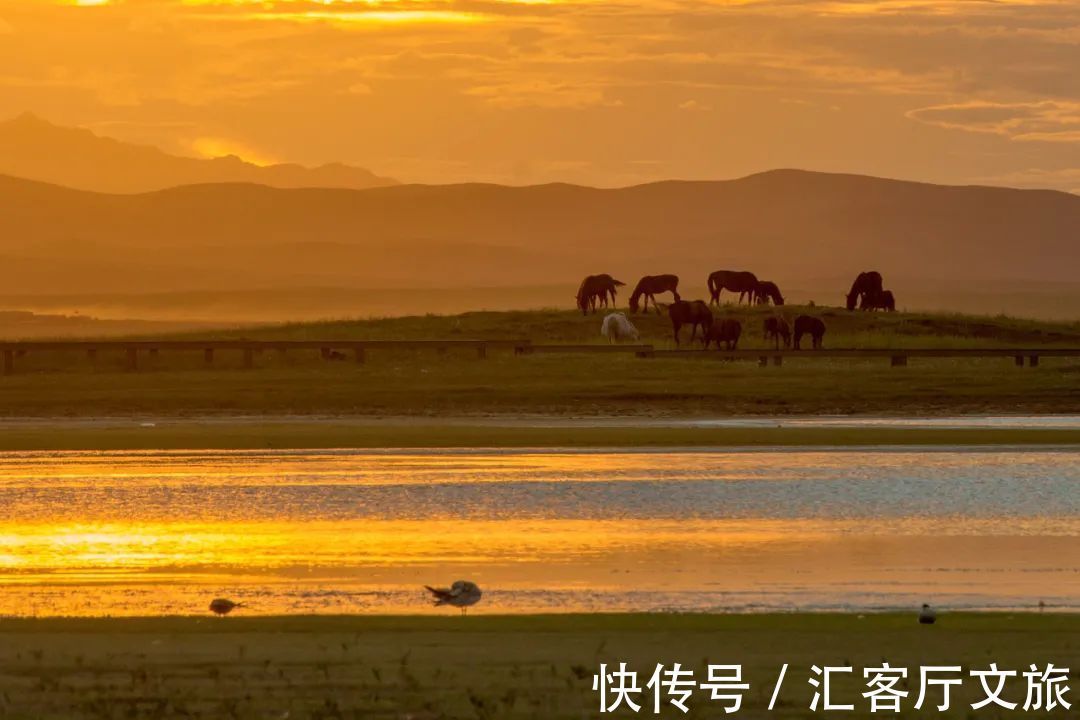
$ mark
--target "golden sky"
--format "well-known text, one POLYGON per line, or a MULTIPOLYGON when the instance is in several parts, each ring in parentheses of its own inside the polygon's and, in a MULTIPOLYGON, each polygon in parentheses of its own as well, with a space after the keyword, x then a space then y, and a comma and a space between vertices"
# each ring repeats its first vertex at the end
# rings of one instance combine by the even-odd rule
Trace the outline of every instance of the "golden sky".
POLYGON ((104 134, 191 155, 237 154, 253 161, 348 162, 408 181, 442 182, 468 180, 527 183, 557 180, 617 186, 664 178, 726 178, 777 167, 845 171, 946 182, 977 182, 1080 190, 1080 2, 1069 0, 286 0, 0 0, 0 118, 31 110, 58 124, 84 125, 104 134))

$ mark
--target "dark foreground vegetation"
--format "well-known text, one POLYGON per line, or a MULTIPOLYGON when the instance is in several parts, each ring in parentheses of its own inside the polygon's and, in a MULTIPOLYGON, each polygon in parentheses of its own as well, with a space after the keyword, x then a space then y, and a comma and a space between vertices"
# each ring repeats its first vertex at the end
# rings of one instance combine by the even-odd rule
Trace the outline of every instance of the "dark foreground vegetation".
MULTIPOLYGON (((809 711, 811 665, 853 666, 852 675, 833 675, 833 700, 855 704, 859 716, 870 717, 863 668, 889 665, 909 668, 903 716, 912 717, 922 665, 960 665, 965 672, 990 666, 1025 671, 1031 664, 1080 667, 1080 616, 993 613, 944 615, 935 626, 921 626, 909 615, 626 615, 436 618, 347 617, 5 620, 0 630, 0 713, 10 719, 69 718, 372 718, 430 720, 441 718, 602 718, 591 678, 601 663, 637 670, 642 690, 657 663, 680 663, 703 682, 708 664, 739 664, 749 685, 738 718, 820 718, 809 711), (774 711, 767 710, 780 667, 790 665, 774 711)), ((999 709, 971 710, 970 703, 983 699, 977 678, 967 676, 951 693, 951 710, 937 713, 938 695, 928 705, 934 718, 1000 718, 999 709)), ((700 690, 691 696, 686 716, 665 703, 660 717, 723 717, 722 705, 700 690)), ((1019 675, 1002 692, 1005 699, 1023 704, 1026 686, 1019 675)), ((636 697, 646 717, 654 717, 648 693, 636 697)), ((1066 717, 1069 712, 1059 709, 1039 716, 1066 717)), ((612 717, 636 717, 622 710, 612 717)))

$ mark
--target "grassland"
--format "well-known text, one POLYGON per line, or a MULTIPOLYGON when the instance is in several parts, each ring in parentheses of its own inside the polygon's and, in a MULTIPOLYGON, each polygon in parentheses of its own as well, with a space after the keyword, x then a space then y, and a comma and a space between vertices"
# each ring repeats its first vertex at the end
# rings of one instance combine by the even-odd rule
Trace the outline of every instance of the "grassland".
MULTIPOLYGON (((869 715, 862 669, 887 662, 913 673, 900 687, 912 693, 902 702, 906 718, 919 692, 919 665, 961 665, 965 672, 991 664, 1023 671, 1031 664, 1080 667, 1080 615, 946 614, 936 627, 917 626, 912 615, 765 615, 723 616, 623 615, 441 618, 343 617, 4 620, 0 625, 0 710, 5 718, 290 718, 472 718, 600 718, 591 682, 601 663, 627 662, 643 688, 656 664, 680 662, 703 681, 707 664, 741 664, 749 685, 739 717, 809 718, 811 665, 838 665, 856 668, 851 676, 834 675, 834 701, 854 703, 860 715, 869 715), (790 665, 774 711, 766 710, 782 664, 790 665)), ((994 709, 970 710, 970 703, 982 699, 977 678, 968 677, 953 692, 948 718, 1001 717, 994 709)), ((690 715, 666 706, 660 717, 722 717, 721 707, 700 690, 689 699, 690 715)), ((1007 684, 1004 697, 1024 703, 1023 679, 1007 684)), ((650 695, 636 698, 652 717, 650 695)), ((1068 717, 1060 708, 1046 717, 1068 717)), ((623 710, 614 717, 635 716, 623 710)))
MULTIPOLYGON (((602 314, 585 317, 575 311, 539 310, 532 311, 472 312, 454 315, 421 315, 373 319, 294 323, 245 329, 198 332, 198 337, 217 338, 285 339, 362 339, 377 340, 466 338, 474 339, 529 338, 535 343, 603 343, 599 330, 602 314)), ((826 343, 830 347, 1023 347, 1080 344, 1080 322, 1052 322, 1007 317, 952 314, 847 312, 841 308, 788 306, 780 309, 789 320, 802 313, 818 315, 827 323, 826 343)), ((744 330, 743 344, 748 347, 767 347, 761 332, 762 320, 776 311, 772 308, 725 305, 716 314, 741 320, 744 330)), ((670 322, 665 314, 633 315, 632 319, 642 334, 642 341, 673 349, 670 322)), ((169 337, 185 338, 183 333, 169 337)))
MULTIPOLYGON (((101 357, 93 367, 82 356, 45 353, 18 358, 16 375, 0 378, 0 414, 9 417, 188 417, 212 415, 316 415, 431 418, 525 415, 683 417, 746 415, 850 414, 1067 413, 1080 411, 1080 360, 1044 359, 1040 368, 1016 368, 1010 358, 978 360, 921 359, 904 368, 890 368, 886 361, 787 360, 782 368, 759 368, 753 363, 598 355, 514 355, 494 352, 483 362, 470 350, 452 351, 443 356, 421 349, 414 352, 372 351, 365 365, 320 360, 317 353, 263 354, 252 371, 242 370, 240 358, 221 352, 213 369, 204 368, 200 352, 147 358, 140 373, 124 373, 122 357, 101 357)), ((599 343, 599 319, 570 312, 538 311, 488 313, 300 324, 200 333, 198 337, 272 339, 479 339, 528 337, 535 343, 599 343)), ((828 322, 827 347, 1039 347, 1080 345, 1080 324, 964 316, 848 313, 838 309, 814 309, 828 322)), ((636 317, 644 340, 666 348, 671 330, 665 317, 636 317)), ((743 309, 744 347, 765 346, 759 327, 765 311, 743 309)))

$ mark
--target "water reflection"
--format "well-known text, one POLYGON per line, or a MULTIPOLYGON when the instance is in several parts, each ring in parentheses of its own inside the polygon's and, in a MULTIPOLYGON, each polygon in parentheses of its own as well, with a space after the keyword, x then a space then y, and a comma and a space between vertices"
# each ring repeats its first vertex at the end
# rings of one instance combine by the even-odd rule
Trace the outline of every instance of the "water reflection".
POLYGON ((0 460, 0 614, 131 614, 199 612, 208 594, 223 593, 256 599, 252 612, 425 612, 419 583, 470 577, 485 586, 486 611, 818 608, 904 606, 924 597, 959 606, 1080 606, 1080 454, 1066 451, 909 451, 864 452, 452 452, 384 453, 321 452, 17 453, 0 460), (554 589, 553 595, 537 596, 535 588, 554 589))

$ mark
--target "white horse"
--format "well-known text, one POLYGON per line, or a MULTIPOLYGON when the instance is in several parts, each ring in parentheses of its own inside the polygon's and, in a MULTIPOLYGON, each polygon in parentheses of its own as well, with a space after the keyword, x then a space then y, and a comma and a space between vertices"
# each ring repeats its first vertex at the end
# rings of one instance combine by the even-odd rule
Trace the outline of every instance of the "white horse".
POLYGON ((623 340, 638 340, 640 335, 637 329, 628 319, 624 313, 620 312, 608 313, 604 318, 601 329, 601 335, 609 339, 612 344, 623 340))

